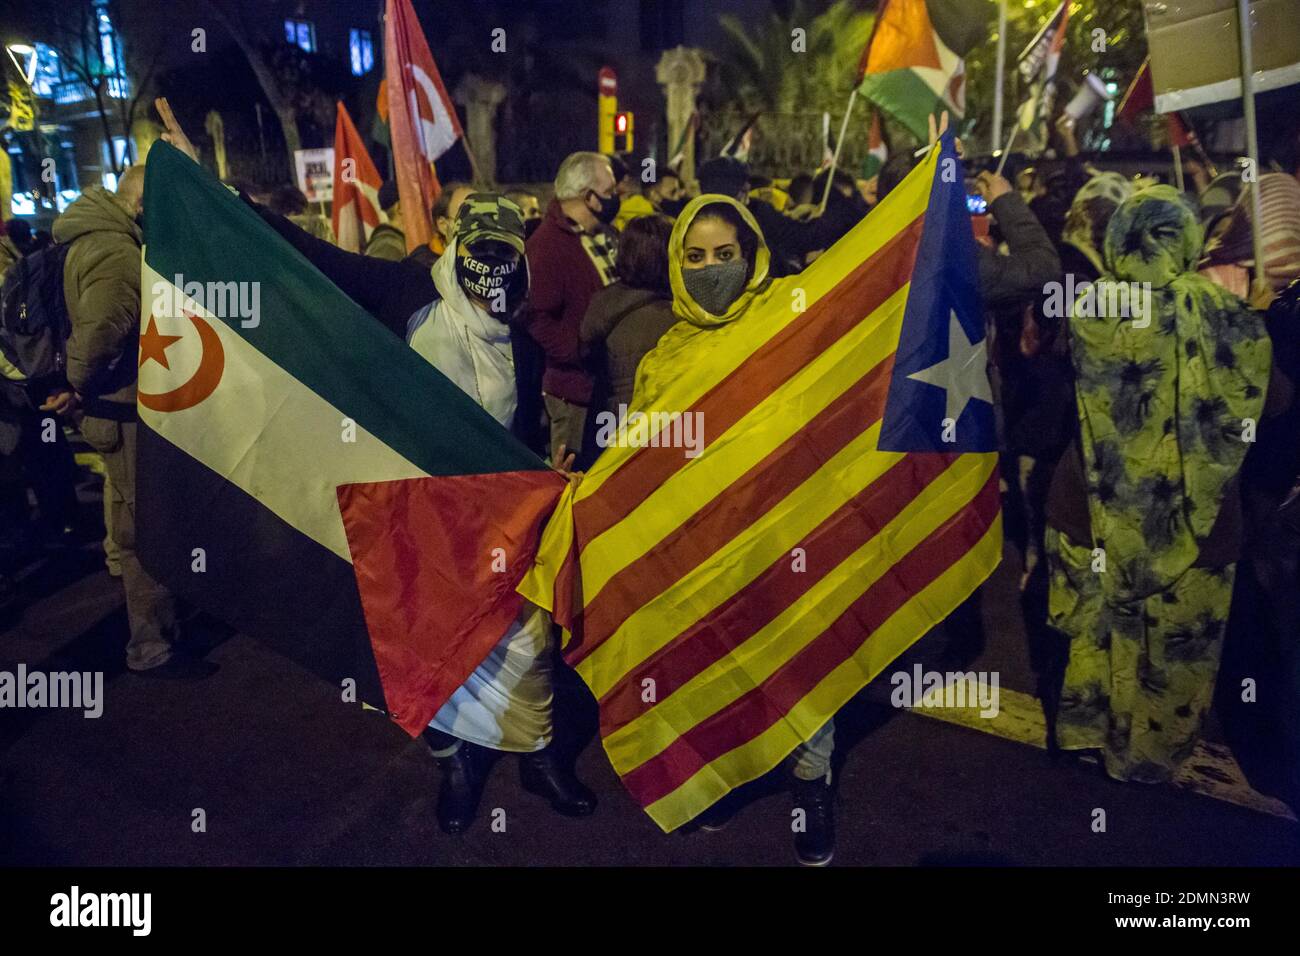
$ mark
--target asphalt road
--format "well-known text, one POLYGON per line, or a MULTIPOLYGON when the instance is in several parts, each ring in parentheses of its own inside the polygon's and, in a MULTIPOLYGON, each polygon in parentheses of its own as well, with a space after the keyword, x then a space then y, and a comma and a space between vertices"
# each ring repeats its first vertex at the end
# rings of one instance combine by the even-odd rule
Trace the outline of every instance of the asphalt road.
MULTIPOLYGON (((723 833, 662 833, 625 795, 594 737, 594 705, 571 673, 557 688, 557 711, 577 749, 579 774, 597 791, 601 805, 588 820, 565 820, 519 787, 516 760, 506 755, 492 768, 478 824, 462 837, 443 836, 433 818, 439 771, 427 750, 376 713, 342 702, 338 690, 259 644, 200 617, 189 628, 221 670, 208 680, 189 684, 148 681, 124 672, 126 629, 120 584, 109 576, 93 543, 29 569, 22 601, 0 625, 0 669, 104 670, 104 715, 88 720, 78 711, 0 711, 0 864, 117 865, 791 865, 790 798, 776 777, 747 787, 745 809, 723 833), (497 808, 504 811, 504 833, 489 825, 497 808), (196 811, 202 811, 203 832, 195 832, 196 811)), ((1300 861, 1300 828, 1294 821, 1174 786, 1146 787, 1109 782, 1094 766, 1054 762, 1032 745, 888 706, 889 689, 879 678, 838 719, 838 865, 1011 864, 1040 865, 1274 865, 1300 861), (1098 809, 1105 810, 1105 832, 1095 830, 1098 809)), ((1004 688, 1033 692, 1033 673, 1014 608, 1014 568, 991 581, 983 608, 989 642, 976 668, 998 668, 1004 688)), ((910 652, 918 661, 934 660, 943 635, 931 635, 910 652)))

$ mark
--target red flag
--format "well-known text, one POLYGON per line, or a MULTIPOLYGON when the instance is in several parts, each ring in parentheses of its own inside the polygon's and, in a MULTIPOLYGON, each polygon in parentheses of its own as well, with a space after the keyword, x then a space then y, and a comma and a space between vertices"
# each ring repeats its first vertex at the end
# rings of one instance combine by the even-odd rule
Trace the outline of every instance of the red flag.
POLYGON ((1132 125, 1141 113, 1154 108, 1154 94, 1148 57, 1142 65, 1127 90, 1116 114, 1116 118, 1132 125))
POLYGON ((1177 111, 1166 114, 1167 133, 1171 146, 1180 147, 1191 145, 1194 140, 1194 134, 1188 125, 1177 111))
POLYGON ((385 56, 392 148, 408 252, 428 243, 433 234, 431 210, 439 190, 432 164, 464 134, 409 0, 387 0, 385 27, 385 56))
POLYGON ((334 148, 333 229, 338 247, 353 252, 361 252, 372 231, 382 220, 382 212, 379 208, 378 193, 382 180, 343 104, 340 100, 337 104, 337 116, 334 148))

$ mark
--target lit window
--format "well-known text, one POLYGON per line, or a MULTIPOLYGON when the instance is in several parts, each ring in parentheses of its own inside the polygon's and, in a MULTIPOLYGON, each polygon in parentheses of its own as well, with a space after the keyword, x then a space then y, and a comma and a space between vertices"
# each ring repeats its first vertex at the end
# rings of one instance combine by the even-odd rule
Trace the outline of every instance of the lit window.
POLYGON ((316 44, 314 26, 310 21, 291 19, 284 20, 286 41, 301 48, 304 52, 315 52, 316 44))
POLYGON ((111 22, 107 14, 101 11, 98 15, 98 28, 100 39, 100 51, 105 72, 110 73, 116 71, 115 38, 111 22))
POLYGON ((372 39, 369 31, 356 29, 351 29, 349 38, 350 60, 352 74, 358 76, 364 75, 372 69, 374 64, 372 39))
POLYGON ((58 52, 44 43, 36 42, 35 47, 37 61, 35 74, 32 85, 36 95, 43 97, 53 97, 55 88, 62 79, 58 52))

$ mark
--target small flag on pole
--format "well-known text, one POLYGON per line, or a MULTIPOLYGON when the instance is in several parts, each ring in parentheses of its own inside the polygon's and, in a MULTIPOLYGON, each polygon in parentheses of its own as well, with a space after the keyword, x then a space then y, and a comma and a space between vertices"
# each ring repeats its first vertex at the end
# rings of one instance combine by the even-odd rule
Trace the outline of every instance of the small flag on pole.
POLYGON ((433 165, 464 133, 409 0, 387 0, 385 36, 386 80, 391 141, 408 252, 428 243, 433 235, 431 208, 440 190, 433 165))
POLYGON ((1018 68, 1024 80, 1031 84, 1031 95, 1022 105, 1018 113, 1019 127, 1030 141, 1030 148, 1040 150, 1046 146, 1048 125, 1054 108, 1058 66, 1065 41, 1069 17, 1069 0, 1062 0, 1061 5, 1020 55, 1018 68))
POLYGON ((885 0, 859 64, 859 89, 862 94, 924 141, 928 133, 927 117, 945 109, 958 119, 964 115, 964 55, 988 37, 994 9, 987 0, 885 0))
POLYGON ((353 252, 362 252, 373 230, 384 220, 378 199, 378 193, 382 180, 358 133, 343 103, 338 101, 334 153, 335 158, 333 200, 333 229, 338 247, 353 252))
POLYGON ((883 133, 880 112, 873 110, 868 142, 869 153, 864 163, 863 177, 869 179, 877 175, 883 167, 888 158, 888 148, 883 138, 883 133))

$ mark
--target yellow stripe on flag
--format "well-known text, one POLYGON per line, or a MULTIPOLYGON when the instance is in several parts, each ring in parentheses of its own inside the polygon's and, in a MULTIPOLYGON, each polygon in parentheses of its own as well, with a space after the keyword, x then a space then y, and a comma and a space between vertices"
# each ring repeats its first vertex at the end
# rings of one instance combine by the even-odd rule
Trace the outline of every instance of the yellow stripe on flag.
POLYGON ((674 791, 647 807, 646 811, 663 830, 670 831, 694 818, 701 811, 732 789, 755 777, 750 768, 775 765, 819 729, 827 714, 833 714, 846 704, 864 684, 880 674, 935 621, 929 605, 951 603, 954 608, 974 592, 1000 558, 1002 546, 1001 521, 999 516, 977 544, 880 627, 852 658, 844 662, 791 710, 786 720, 780 721, 744 745, 711 762, 674 791))
MULTIPOLYGON (((636 560, 789 439, 804 429, 814 418, 872 368, 892 354, 902 320, 907 291, 905 285, 876 310, 721 435, 708 434, 708 421, 703 422, 709 454, 691 460, 620 522, 588 544, 583 551, 583 593, 589 605, 612 577, 636 560)), ((720 335, 731 329, 724 329, 711 334, 720 335)))
MULTIPOLYGON (((681 728, 692 726, 754 689, 836 620, 855 600, 911 550, 968 504, 985 484, 995 464, 994 455, 962 456, 920 494, 889 524, 836 567, 827 569, 819 581, 802 597, 726 657, 712 665, 672 695, 662 699, 636 719, 605 738, 606 750, 616 771, 624 774, 658 753, 680 734, 681 728)), ((662 643, 663 620, 641 618, 645 608, 637 616, 643 623, 629 630, 621 645, 648 649, 635 663, 639 663, 662 643)), ((859 456, 857 487, 864 487, 902 455, 882 452, 863 457, 860 449, 845 449, 859 456)), ((612 684, 599 651, 577 668, 599 699, 612 684)), ((816 493, 818 483, 815 476, 800 491, 816 493)), ((815 508, 814 501, 800 500, 798 510, 815 508)), ((666 601, 659 611, 671 615, 672 604, 666 601)), ((710 582, 712 575, 706 570, 696 577, 710 582)), ((759 537, 757 542, 767 544, 774 533, 759 537)), ((953 609, 948 607, 933 620, 940 620, 953 609)), ((810 737, 819 725, 803 728, 810 737)), ((777 556, 788 553, 788 548, 776 548, 777 556)), ((877 639, 874 635, 865 645, 870 648, 877 639)), ((870 435, 873 445, 877 428, 870 435)))

